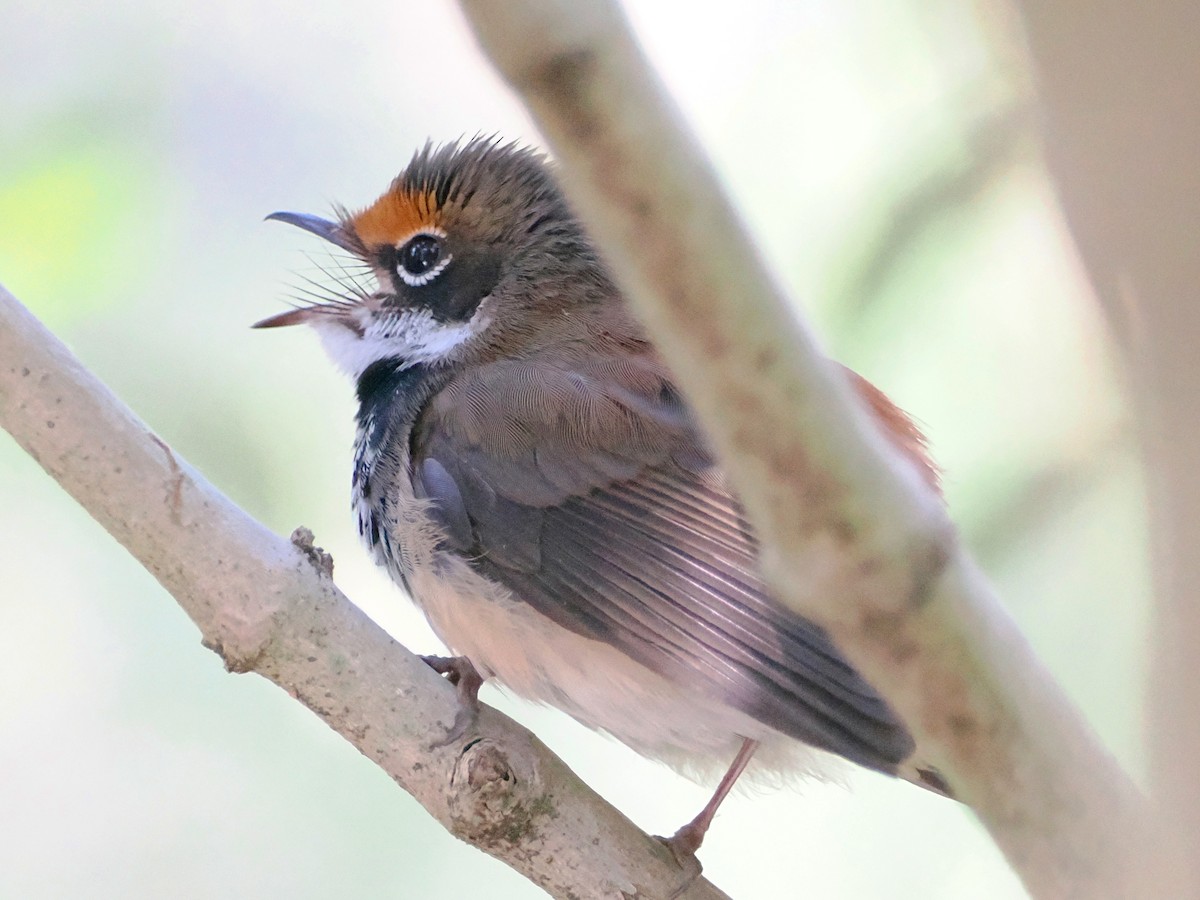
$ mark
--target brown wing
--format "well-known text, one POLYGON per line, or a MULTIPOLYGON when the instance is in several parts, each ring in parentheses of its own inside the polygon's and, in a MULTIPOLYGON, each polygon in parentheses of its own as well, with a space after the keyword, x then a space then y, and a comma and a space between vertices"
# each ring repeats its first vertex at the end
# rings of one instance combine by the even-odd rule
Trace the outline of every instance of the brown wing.
POLYGON ((913 751, 912 739, 888 706, 848 664, 819 627, 773 602, 759 577, 755 536, 662 366, 650 354, 580 358, 557 367, 507 359, 455 380, 433 400, 420 422, 414 452, 414 475, 419 492, 435 499, 451 543, 479 570, 564 627, 610 644, 659 674, 687 683, 785 733, 875 769, 890 771, 913 751))

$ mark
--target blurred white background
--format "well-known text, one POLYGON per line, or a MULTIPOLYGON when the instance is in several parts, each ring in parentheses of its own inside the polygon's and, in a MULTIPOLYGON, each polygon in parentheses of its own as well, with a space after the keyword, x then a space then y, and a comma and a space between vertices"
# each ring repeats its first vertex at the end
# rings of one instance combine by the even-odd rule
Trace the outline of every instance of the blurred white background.
MULTIPOLYGON (((631 18, 773 263, 836 355, 874 380, 927 427, 955 516, 1029 638, 1124 763, 1137 772, 1147 577, 1141 491, 1123 399, 1103 328, 1069 247, 1036 153, 1028 89, 995 15, 978 20, 946 0, 743 0, 734 7, 629 0, 631 18)), ((151 425, 214 483, 281 534, 306 523, 335 557, 340 587, 416 652, 438 649, 425 624, 357 545, 348 504, 353 389, 325 362, 311 334, 249 331, 326 258, 317 241, 261 217, 277 208, 320 213, 373 200, 422 142, 489 132, 537 144, 527 118, 480 58, 452 3, 163 2, 37 4, 0 0, 0 279, 151 425)), ((443 897, 532 898, 542 893, 496 862, 447 836, 411 799, 302 707, 258 677, 227 675, 173 600, 6 437, 0 443, 0 895, 5 898, 443 897)), ((966 809, 908 786, 847 768, 843 783, 737 794, 723 809, 701 854, 708 877, 736 898, 1012 898, 1024 893, 966 809)), ((484 696, 525 723, 644 829, 668 834, 698 811, 708 792, 559 716, 484 690, 484 696)))

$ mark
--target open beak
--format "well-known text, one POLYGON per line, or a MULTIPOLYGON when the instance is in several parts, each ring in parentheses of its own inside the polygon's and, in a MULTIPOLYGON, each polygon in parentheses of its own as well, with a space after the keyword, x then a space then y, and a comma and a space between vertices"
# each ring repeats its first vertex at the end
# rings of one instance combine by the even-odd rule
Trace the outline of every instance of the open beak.
POLYGON ((310 321, 321 312, 319 307, 304 307, 290 310, 271 316, 254 323, 251 327, 255 329, 260 329, 282 327, 300 324, 310 321))
MULTIPOLYGON (((267 215, 264 219, 279 221, 293 225, 316 235, 357 256, 361 256, 362 250, 356 239, 343 228, 341 224, 313 215, 280 211, 267 215)), ((282 327, 305 323, 322 314, 328 314, 329 310, 319 306, 313 306, 288 310, 255 323, 252 328, 269 328, 282 327)))
POLYGON ((281 211, 268 214, 264 220, 273 220, 288 223, 318 236, 357 256, 361 256, 362 248, 356 239, 343 228, 341 224, 313 215, 281 211))

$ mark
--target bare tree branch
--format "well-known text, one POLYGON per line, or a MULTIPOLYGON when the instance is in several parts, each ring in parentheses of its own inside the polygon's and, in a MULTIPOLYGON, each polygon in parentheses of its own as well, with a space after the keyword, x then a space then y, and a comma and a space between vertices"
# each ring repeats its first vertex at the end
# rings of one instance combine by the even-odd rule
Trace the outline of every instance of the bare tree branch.
MULTIPOLYGON (((449 686, 350 603, 329 578, 330 563, 308 544, 299 549, 250 518, 195 472, 126 408, 7 292, 0 288, 0 425, 173 594, 232 672, 257 672, 282 687, 387 772, 452 833, 510 865, 557 898, 668 898, 687 881, 668 848, 636 827, 591 790, 531 734, 495 710, 484 707, 475 728, 446 746, 435 746, 454 720, 458 700, 449 686)), ((693 900, 715 900, 726 896, 701 878, 679 896, 693 900)))
POLYGON ((769 276, 711 172, 612 2, 571 3, 566 0, 460 0, 485 50, 526 103, 561 162, 564 186, 652 331, 722 453, 763 541, 763 564, 778 598, 827 627, 840 646, 911 725, 924 749, 980 817, 1034 896, 1139 896, 1150 828, 1146 805, 1032 653, 959 543, 944 510, 909 467, 887 448, 844 381, 769 276))

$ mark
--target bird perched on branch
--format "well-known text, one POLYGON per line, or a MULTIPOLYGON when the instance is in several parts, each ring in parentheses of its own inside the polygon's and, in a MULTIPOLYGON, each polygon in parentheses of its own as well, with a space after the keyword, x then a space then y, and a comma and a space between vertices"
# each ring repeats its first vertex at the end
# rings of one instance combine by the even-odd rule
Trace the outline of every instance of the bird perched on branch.
MULTIPOLYGON (((914 740, 896 714, 846 661, 821 628, 773 601, 760 575, 755 535, 674 380, 560 191, 547 161, 534 151, 479 139, 420 151, 380 198, 359 212, 341 212, 335 220, 284 212, 269 215, 331 241, 370 268, 374 286, 347 275, 334 294, 259 322, 257 328, 309 323, 332 358, 355 382, 359 404, 352 487, 359 532, 380 565, 405 586, 456 659, 429 658, 457 681, 468 710, 481 679, 494 679, 520 696, 559 708, 591 728, 609 733, 639 752, 702 778, 725 772, 710 803, 669 841, 679 854, 695 853, 724 795, 747 765, 780 773, 820 770, 818 749, 947 794, 943 779, 915 756, 914 740)), ((882 430, 936 488, 937 476, 915 424, 867 381, 846 370, 882 430)))

